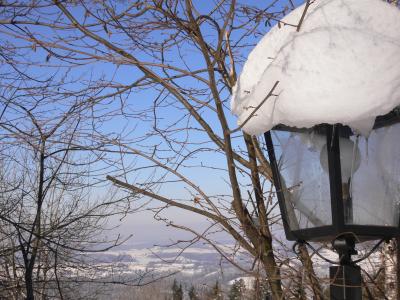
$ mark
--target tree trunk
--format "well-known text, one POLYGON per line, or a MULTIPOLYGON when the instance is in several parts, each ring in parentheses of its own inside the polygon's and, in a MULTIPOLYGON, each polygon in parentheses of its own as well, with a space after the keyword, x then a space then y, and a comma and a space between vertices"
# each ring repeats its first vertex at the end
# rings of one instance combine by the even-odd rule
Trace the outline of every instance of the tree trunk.
POLYGON ((29 268, 27 268, 25 273, 25 277, 26 295, 26 300, 34 300, 34 296, 33 281, 32 276, 33 278, 33 270, 32 270, 29 268))
POLYGON ((400 238, 397 238, 396 241, 396 278, 396 285, 397 295, 397 299, 400 300, 400 238))
POLYGON ((385 284, 386 298, 389 300, 396 300, 397 296, 395 295, 397 294, 396 289, 396 277, 395 254, 395 250, 394 252, 395 247, 393 241, 392 241, 388 243, 385 243, 383 256, 384 261, 385 275, 385 284))
POLYGON ((280 270, 276 263, 274 255, 268 244, 267 244, 265 248, 265 254, 263 257, 263 262, 265 269, 266 273, 267 273, 269 278, 268 279, 271 290, 273 300, 278 300, 285 299, 283 295, 282 290, 280 274, 280 270))
POLYGON ((314 296, 313 300, 320 300, 324 299, 322 289, 317 277, 314 271, 313 264, 306 247, 304 244, 300 244, 299 247, 299 252, 300 250, 299 256, 305 270, 312 289, 314 296))

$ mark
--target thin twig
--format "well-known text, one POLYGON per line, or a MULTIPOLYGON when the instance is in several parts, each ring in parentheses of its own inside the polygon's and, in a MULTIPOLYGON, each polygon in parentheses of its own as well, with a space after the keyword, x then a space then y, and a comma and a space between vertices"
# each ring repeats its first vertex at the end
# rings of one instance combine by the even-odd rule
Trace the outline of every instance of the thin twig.
POLYGON ((269 98, 273 95, 274 95, 273 93, 279 83, 279 81, 276 81, 269 93, 267 95, 261 102, 251 113, 240 126, 230 132, 230 134, 232 134, 242 129, 246 124, 254 115, 269 98))
POLYGON ((303 23, 305 16, 309 7, 313 2, 310 1, 312 0, 307 0, 305 7, 300 20, 296 31, 299 32, 303 23))

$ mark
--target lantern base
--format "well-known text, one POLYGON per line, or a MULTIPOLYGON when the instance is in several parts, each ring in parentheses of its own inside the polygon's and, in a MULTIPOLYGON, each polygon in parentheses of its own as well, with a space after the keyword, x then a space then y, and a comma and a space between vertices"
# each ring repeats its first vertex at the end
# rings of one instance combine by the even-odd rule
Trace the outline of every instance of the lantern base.
POLYGON ((362 300, 361 275, 361 268, 351 261, 351 256, 357 254, 355 247, 355 240, 354 236, 344 235, 332 241, 332 246, 339 256, 340 266, 330 266, 330 300, 362 300))
POLYGON ((355 300, 362 300, 361 275, 360 267, 355 265, 354 266, 348 265, 342 265, 340 266, 330 266, 330 300, 348 300, 350 299, 355 300))

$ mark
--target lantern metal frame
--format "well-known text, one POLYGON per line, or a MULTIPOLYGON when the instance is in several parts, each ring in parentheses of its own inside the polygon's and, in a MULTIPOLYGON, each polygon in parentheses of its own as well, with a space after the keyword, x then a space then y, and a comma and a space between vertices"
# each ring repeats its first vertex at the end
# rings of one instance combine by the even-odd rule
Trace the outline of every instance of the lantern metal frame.
MULTIPOLYGON (((317 227, 294 230, 290 228, 284 190, 272 139, 270 131, 264 133, 272 174, 284 227, 285 233, 288 240, 297 241, 326 241, 333 240, 344 235, 351 235, 356 236, 358 241, 382 239, 389 239, 400 236, 400 221, 397 227, 369 225, 345 224, 345 211, 342 190, 342 186, 339 137, 348 136, 352 134, 351 129, 340 124, 331 125, 327 124, 322 124, 313 127, 313 129, 326 136, 327 149, 328 155, 328 170, 330 190, 330 197, 332 224, 317 227)), ((400 122, 400 112, 398 108, 388 114, 383 116, 377 117, 373 129, 389 126, 400 122)), ((271 130, 276 130, 290 132, 309 132, 311 129, 302 129, 278 125, 271 130)))

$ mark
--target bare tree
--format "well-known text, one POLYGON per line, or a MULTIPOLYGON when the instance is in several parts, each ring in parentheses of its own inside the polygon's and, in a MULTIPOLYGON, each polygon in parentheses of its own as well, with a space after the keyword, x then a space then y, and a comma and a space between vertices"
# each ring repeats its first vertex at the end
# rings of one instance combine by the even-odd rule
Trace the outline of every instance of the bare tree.
POLYGON ((84 259, 84 253, 104 251, 122 242, 118 239, 110 240, 100 235, 106 227, 107 217, 125 210, 123 200, 115 200, 110 193, 104 196, 93 190, 93 186, 98 183, 98 172, 105 166, 96 166, 100 158, 92 151, 98 146, 88 138, 93 130, 93 119, 89 117, 93 111, 93 103, 78 94, 71 96, 66 87, 75 83, 64 78, 54 81, 54 74, 49 75, 46 80, 37 80, 30 76, 28 68, 16 73, 9 64, 10 76, 4 79, 0 88, 2 92, 0 103, 4 106, 0 127, 1 152, 0 169, 1 209, 0 207, 1 237, 0 259, 2 272, 1 280, 7 297, 18 299, 22 297, 28 299, 54 297, 64 298, 64 294, 75 284, 67 284, 73 278, 85 277, 89 278, 94 269, 90 269, 84 259))
MULTIPOLYGON (((276 1, 257 7, 231 0, 215 2, 211 7, 190 1, 158 1, 154 0, 115 4, 107 1, 78 1, 70 3, 62 1, 45 1, 26 4, 13 2, 3 7, 3 34, 18 41, 11 49, 20 54, 28 47, 36 52, 29 56, 29 60, 15 55, 10 65, 32 64, 38 66, 38 59, 45 57, 45 64, 51 68, 51 61, 59 68, 68 66, 76 74, 78 70, 108 68, 109 72, 90 78, 84 77, 95 96, 85 96, 95 102, 101 99, 116 99, 119 103, 120 119, 129 125, 113 135, 104 131, 95 131, 102 143, 108 145, 103 150, 122 154, 118 159, 120 168, 115 177, 108 177, 112 182, 137 196, 148 197, 164 204, 156 210, 156 217, 176 227, 192 232, 196 237, 189 244, 200 239, 210 242, 222 256, 243 269, 234 259, 235 248, 227 251, 209 236, 215 229, 227 231, 237 243, 235 247, 246 250, 254 261, 248 272, 255 274, 257 269, 266 276, 275 299, 286 297, 281 282, 285 275, 280 265, 284 264, 274 247, 273 224, 279 223, 279 216, 270 186, 271 172, 260 143, 256 138, 238 133, 229 112, 227 103, 236 80, 236 70, 243 60, 243 56, 266 30, 266 26, 279 20, 293 5, 290 0, 285 7, 276 1), (200 215, 211 221, 210 226, 202 233, 167 220, 160 212, 171 206, 181 208, 200 215), (209 192, 188 175, 190 169, 202 169, 203 174, 216 171, 222 178, 221 184, 226 184, 223 194, 209 192), (164 196, 163 191, 171 184, 185 196, 164 196), (150 90, 154 98, 145 104, 142 100, 144 90, 150 90), (225 163, 207 164, 207 158, 214 155, 213 161, 223 159, 225 163), (141 160, 136 166, 129 165, 132 156, 141 160), (141 130, 131 131, 137 126, 141 126, 141 130), (121 74, 129 74, 125 79, 121 74)), ((320 288, 306 250, 301 252, 314 296, 321 299, 320 288)), ((38 156, 50 135, 45 131, 43 136, 39 136, 38 156)), ((76 86, 71 86, 75 94, 79 94, 76 86)), ((282 24, 286 26, 298 26, 298 24, 282 24)), ((115 100, 111 106, 119 104, 115 100)), ((39 223, 40 215, 34 223, 39 223)))

